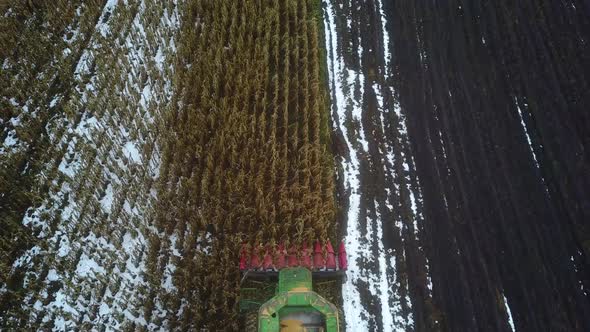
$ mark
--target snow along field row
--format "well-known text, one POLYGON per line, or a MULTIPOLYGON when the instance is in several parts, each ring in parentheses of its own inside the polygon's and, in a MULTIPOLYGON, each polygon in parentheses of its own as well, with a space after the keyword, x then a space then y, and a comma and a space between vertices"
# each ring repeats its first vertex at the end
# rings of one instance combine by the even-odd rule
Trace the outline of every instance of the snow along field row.
MULTIPOLYGON (((395 99, 395 93, 389 76, 391 56, 388 52, 389 37, 386 27, 386 19, 379 0, 374 7, 355 1, 336 2, 324 1, 325 7, 324 25, 328 57, 328 66, 332 103, 332 116, 334 129, 346 146, 346 152, 337 157, 340 162, 340 180, 343 184, 344 191, 341 205, 345 206, 346 242, 349 258, 349 269, 342 290, 344 315, 347 331, 413 331, 412 302, 407 284, 406 265, 407 238, 417 242, 421 217, 419 209, 420 197, 417 177, 410 177, 413 169, 404 115, 395 99), (368 17, 381 35, 381 40, 369 41, 359 26, 359 17, 368 17), (367 63, 367 56, 377 63, 373 69, 367 63)), ((419 246, 413 249, 423 255, 419 246)))

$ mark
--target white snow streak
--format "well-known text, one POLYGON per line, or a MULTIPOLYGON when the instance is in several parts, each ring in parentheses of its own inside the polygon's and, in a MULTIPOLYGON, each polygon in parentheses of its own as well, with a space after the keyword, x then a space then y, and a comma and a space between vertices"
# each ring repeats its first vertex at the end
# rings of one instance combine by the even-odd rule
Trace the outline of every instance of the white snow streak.
POLYGON ((516 331, 512 316, 510 308, 508 304, 507 298, 506 298, 504 294, 503 296, 505 307, 505 309, 508 315, 508 321, 512 331, 516 331))
MULTIPOLYGON (((535 152, 533 146, 531 138, 529 134, 529 131, 524 120, 523 114, 521 109, 519 105, 518 99, 515 96, 515 103, 518 113, 520 121, 522 127, 528 143, 529 149, 533 158, 535 165, 540 170, 540 166, 535 152)), ((542 183, 547 194, 549 194, 549 190, 547 186, 546 182, 543 176, 541 175, 540 175, 540 179, 542 183)), ((528 106, 525 102, 524 106, 528 108, 528 106)))
POLYGON ((329 76, 331 81, 331 88, 336 99, 331 102, 337 107, 338 121, 334 121, 335 125, 339 126, 341 130, 350 154, 350 161, 343 160, 344 177, 343 181, 347 191, 349 191, 349 206, 347 220, 347 230, 346 243, 349 263, 346 280, 342 286, 343 308, 346 321, 347 331, 367 331, 368 327, 361 316, 368 314, 361 309, 360 294, 353 281, 361 277, 358 264, 358 260, 361 255, 360 251, 365 251, 369 248, 361 248, 359 241, 360 235, 358 228, 358 214, 360 202, 360 196, 358 192, 359 184, 359 162, 352 144, 349 139, 348 130, 344 122, 346 117, 345 113, 347 102, 344 92, 344 83, 341 78, 345 68, 344 63, 337 53, 336 49, 337 36, 334 15, 331 2, 326 0, 327 12, 325 26, 326 45, 328 45, 329 76))
POLYGON ((530 151, 535 162, 535 164, 539 169, 539 165, 537 157, 534 151, 532 141, 530 135, 529 135, 527 127, 524 121, 523 115, 521 110, 517 99, 515 97, 515 104, 517 108, 520 120, 520 122, 526 136, 530 151))

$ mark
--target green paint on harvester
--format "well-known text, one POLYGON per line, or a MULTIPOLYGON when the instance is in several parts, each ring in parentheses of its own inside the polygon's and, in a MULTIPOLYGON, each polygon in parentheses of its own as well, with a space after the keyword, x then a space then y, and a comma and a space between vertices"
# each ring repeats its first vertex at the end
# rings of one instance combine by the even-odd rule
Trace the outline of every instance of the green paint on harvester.
POLYGON ((282 269, 279 273, 279 287, 276 295, 260 307, 258 317, 258 332, 267 332, 314 331, 339 332, 338 315, 338 311, 336 307, 312 290, 312 273, 306 268, 298 267, 296 268, 288 268, 282 269))

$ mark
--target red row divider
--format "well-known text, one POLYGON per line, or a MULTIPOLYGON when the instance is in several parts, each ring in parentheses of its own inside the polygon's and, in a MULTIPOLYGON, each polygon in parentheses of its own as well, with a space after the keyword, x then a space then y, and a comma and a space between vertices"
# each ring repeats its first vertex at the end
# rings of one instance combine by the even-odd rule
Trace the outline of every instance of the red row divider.
POLYGON ((250 270, 277 271, 286 267, 295 267, 299 266, 314 270, 323 270, 334 271, 347 269, 347 260, 345 247, 343 242, 339 243, 338 254, 335 253, 331 243, 328 240, 323 247, 319 241, 315 241, 313 252, 305 241, 301 246, 291 246, 287 251, 282 243, 274 248, 270 245, 263 246, 256 246, 257 250, 249 250, 248 245, 243 244, 241 249, 239 267, 241 271, 250 270))

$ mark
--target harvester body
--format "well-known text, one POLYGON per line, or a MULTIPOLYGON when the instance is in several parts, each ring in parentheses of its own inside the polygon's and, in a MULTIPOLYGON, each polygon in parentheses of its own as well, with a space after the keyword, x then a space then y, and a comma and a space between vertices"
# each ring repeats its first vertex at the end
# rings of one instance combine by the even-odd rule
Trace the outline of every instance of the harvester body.
POLYGON ((275 296, 260 307, 258 317, 258 332, 268 332, 311 331, 334 332, 339 332, 338 311, 336 307, 312 290, 312 275, 311 271, 303 267, 291 267, 282 269, 279 273, 279 282, 278 291, 275 296))
POLYGON ((312 278, 333 279, 344 276, 344 272, 347 268, 346 251, 343 243, 339 245, 337 255, 329 241, 322 246, 319 241, 314 244, 313 249, 304 243, 300 246, 291 245, 287 247, 280 243, 277 247, 267 246, 260 250, 261 246, 257 245, 250 249, 247 245, 243 245, 240 255, 239 267, 244 276, 243 279, 262 280, 267 282, 278 278, 278 285, 276 289, 275 296, 261 305, 258 310, 258 332, 279 332, 302 331, 335 332, 339 331, 338 310, 334 305, 312 290, 312 278))

